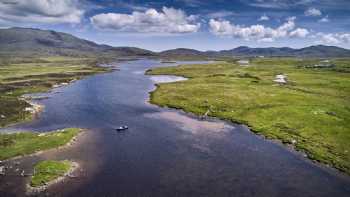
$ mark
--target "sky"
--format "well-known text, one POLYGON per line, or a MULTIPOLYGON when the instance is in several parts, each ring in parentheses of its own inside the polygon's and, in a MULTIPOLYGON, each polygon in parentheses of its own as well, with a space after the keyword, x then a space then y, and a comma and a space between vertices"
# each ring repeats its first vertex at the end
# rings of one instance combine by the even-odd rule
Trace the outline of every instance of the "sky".
POLYGON ((67 33, 102 44, 106 44, 114 46, 132 46, 157 51, 178 48, 190 48, 204 51, 230 49, 240 46, 259 47, 285 47, 300 48, 318 44, 338 46, 350 49, 350 0, 171 0, 159 1, 153 0, 135 0, 131 1, 121 0, 0 0, 0 28, 19 27, 27 27, 54 30, 67 33))

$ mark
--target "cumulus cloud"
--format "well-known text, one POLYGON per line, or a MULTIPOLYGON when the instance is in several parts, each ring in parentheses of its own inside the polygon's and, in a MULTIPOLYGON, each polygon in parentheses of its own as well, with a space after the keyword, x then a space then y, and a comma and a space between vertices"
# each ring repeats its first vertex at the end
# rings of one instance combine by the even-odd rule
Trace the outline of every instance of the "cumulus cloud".
POLYGON ((335 34, 339 37, 339 39, 343 41, 343 42, 350 43, 350 33, 342 33, 344 34, 337 33, 339 34, 335 34))
POLYGON ((210 19, 209 24, 210 30, 213 34, 221 36, 229 36, 239 38, 246 40, 255 40, 263 42, 271 42, 278 38, 293 37, 305 37, 309 32, 308 30, 301 28, 295 29, 295 17, 289 17, 287 21, 280 26, 276 28, 266 27, 263 25, 253 25, 247 27, 233 24, 226 20, 221 20, 210 19))
POLYGON ((84 13, 84 10, 79 8, 77 0, 10 0, 6 1, 0 1, 0 20, 4 21, 22 23, 80 23, 82 17, 84 13))
POLYGON ((270 18, 265 14, 261 16, 258 20, 259 21, 268 21, 270 18))
POLYGON ((321 16, 322 14, 323 13, 319 10, 315 8, 310 8, 308 9, 304 12, 305 16, 321 16))
POLYGON ((350 43, 350 33, 317 33, 316 36, 316 38, 319 38, 319 40, 321 43, 330 44, 349 43, 350 43))
POLYGON ((305 38, 309 33, 310 32, 306 29, 302 28, 298 28, 294 30, 289 33, 290 36, 293 37, 305 38))
POLYGON ((330 44, 337 44, 341 42, 334 36, 336 35, 330 34, 325 34, 323 35, 319 35, 321 36, 321 40, 319 40, 323 43, 330 44))
POLYGON ((325 23, 330 21, 328 15, 319 20, 319 22, 325 23))
POLYGON ((195 22, 196 17, 192 15, 187 16, 185 12, 181 10, 172 8, 163 7, 161 12, 154 9, 148 9, 143 12, 135 11, 130 14, 110 13, 98 14, 90 18, 91 22, 93 26, 100 29, 104 29, 127 32, 160 33, 186 33, 197 32, 200 27, 200 23, 195 22))

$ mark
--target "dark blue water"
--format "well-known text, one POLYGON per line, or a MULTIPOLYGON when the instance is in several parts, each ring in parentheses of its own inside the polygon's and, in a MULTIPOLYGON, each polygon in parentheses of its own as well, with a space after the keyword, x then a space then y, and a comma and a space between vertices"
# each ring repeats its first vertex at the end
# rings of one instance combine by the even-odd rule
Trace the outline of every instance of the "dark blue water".
MULTIPOLYGON (((332 170, 316 165, 282 146, 263 139, 251 133, 245 126, 230 124, 215 120, 201 121, 184 113, 157 107, 147 103, 149 96, 148 92, 155 88, 150 76, 144 76, 144 71, 154 66, 166 66, 152 60, 139 60, 130 62, 119 63, 121 70, 89 77, 65 87, 54 89, 49 98, 39 102, 45 105, 45 110, 37 120, 8 129, 19 130, 47 131, 67 127, 79 127, 89 129, 87 139, 80 145, 72 150, 66 150, 61 153, 27 159, 24 163, 32 165, 33 161, 50 158, 57 159, 72 159, 82 164, 82 176, 53 186, 43 195, 60 196, 202 196, 311 196, 319 197, 326 196, 350 196, 350 182, 348 176, 343 176, 332 170), (127 124, 130 128, 126 133, 116 133, 113 128, 127 124)), ((23 196, 24 180, 0 177, 0 196, 23 196)))

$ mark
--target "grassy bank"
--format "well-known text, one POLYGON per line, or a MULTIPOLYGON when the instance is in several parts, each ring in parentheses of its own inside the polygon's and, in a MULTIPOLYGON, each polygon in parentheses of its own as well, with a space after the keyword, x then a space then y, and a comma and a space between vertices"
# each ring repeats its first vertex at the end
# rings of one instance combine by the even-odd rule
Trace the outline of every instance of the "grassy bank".
POLYGON ((331 61, 337 66, 326 68, 315 68, 308 66, 319 62, 319 60, 303 60, 283 58, 262 58, 251 60, 251 65, 247 67, 237 65, 234 61, 229 63, 222 62, 205 65, 186 65, 175 67, 159 68, 146 72, 150 74, 167 74, 184 76, 191 79, 186 81, 159 85, 157 89, 151 95, 151 102, 159 105, 182 109, 203 116, 209 109, 209 115, 232 121, 249 125, 253 131, 272 139, 279 139, 283 142, 292 144, 299 150, 305 151, 310 158, 333 166, 350 174, 350 59, 340 59, 331 61), (273 81, 278 74, 285 74, 288 78, 288 83, 280 86, 273 81))
POLYGON ((34 168, 34 173, 31 179, 30 186, 33 187, 37 187, 46 185, 52 181, 53 181, 58 178, 63 176, 68 173, 73 166, 72 162, 68 161, 58 161, 48 160, 46 161, 42 161, 36 164, 34 168))
POLYGON ((19 99, 20 96, 27 93, 43 92, 51 88, 56 84, 69 82, 76 79, 89 75, 97 73, 106 72, 106 68, 97 67, 96 64, 98 60, 95 58, 83 58, 61 57, 49 57, 41 58, 38 57, 34 58, 0 58, 0 127, 21 121, 23 121, 31 118, 30 112, 24 110, 25 108, 31 106, 26 102, 19 99))
POLYGON ((56 131, 52 132, 42 133, 27 132, 6 134, 0 134, 0 160, 3 160, 18 156, 28 155, 36 152, 50 149, 59 147, 65 145, 72 140, 75 136, 77 136, 81 129, 75 128, 70 128, 60 131, 56 131))

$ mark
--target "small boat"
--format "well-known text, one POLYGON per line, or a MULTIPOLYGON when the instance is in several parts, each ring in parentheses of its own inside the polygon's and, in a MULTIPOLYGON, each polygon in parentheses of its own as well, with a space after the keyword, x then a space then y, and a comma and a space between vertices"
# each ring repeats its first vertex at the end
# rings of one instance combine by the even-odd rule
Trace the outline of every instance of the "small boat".
POLYGON ((121 126, 115 129, 118 131, 123 131, 128 129, 128 126, 124 125, 125 126, 121 126))

